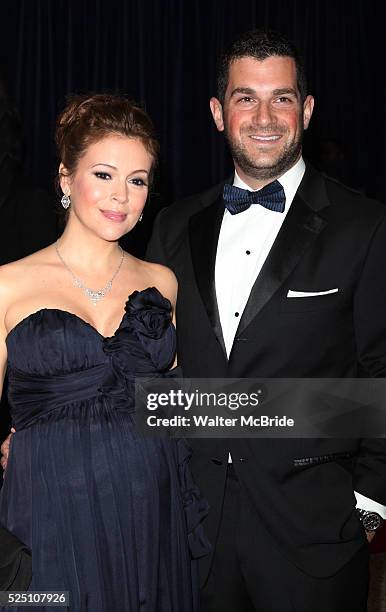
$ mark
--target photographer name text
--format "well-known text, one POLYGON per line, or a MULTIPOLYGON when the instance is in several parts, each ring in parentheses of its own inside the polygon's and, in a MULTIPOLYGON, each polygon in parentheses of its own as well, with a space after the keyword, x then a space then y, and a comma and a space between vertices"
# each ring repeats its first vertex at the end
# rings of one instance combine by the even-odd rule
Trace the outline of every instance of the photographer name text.
POLYGON ((158 417, 155 415, 149 415, 146 420, 148 427, 205 427, 221 427, 225 428, 244 427, 266 427, 270 428, 281 427, 294 427, 295 423, 293 419, 286 416, 273 416, 261 415, 257 417, 240 415, 239 417, 230 417, 218 416, 212 417, 205 415, 193 415, 192 417, 177 415, 170 417, 158 417))

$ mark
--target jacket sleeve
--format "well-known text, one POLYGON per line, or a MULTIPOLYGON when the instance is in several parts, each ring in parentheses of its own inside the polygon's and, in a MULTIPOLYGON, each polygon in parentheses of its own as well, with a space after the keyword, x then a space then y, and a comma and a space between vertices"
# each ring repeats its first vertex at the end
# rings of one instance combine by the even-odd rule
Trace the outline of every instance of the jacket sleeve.
POLYGON ((147 247, 145 259, 150 262, 162 264, 168 266, 168 262, 165 251, 165 236, 163 236, 162 230, 164 215, 167 210, 166 208, 159 212, 155 220, 154 224, 151 238, 147 247))
MULTIPOLYGON (((355 294, 353 313, 359 362, 369 377, 386 377, 386 218, 382 218, 376 228, 370 241, 367 253, 355 294)), ((360 452, 354 473, 354 490, 381 504, 386 505, 386 438, 367 438, 362 440, 360 452)), ((386 397, 384 408, 386 421, 386 397)))

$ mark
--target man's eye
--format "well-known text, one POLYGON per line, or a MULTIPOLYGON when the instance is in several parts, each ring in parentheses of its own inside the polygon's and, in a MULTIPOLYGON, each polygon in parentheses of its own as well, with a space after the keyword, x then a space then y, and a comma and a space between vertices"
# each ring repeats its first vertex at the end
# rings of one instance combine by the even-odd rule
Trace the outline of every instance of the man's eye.
POLYGON ((111 175, 109 173, 103 172, 97 171, 99 172, 95 172, 95 176, 103 180, 109 180, 111 179, 111 175))
POLYGON ((249 103, 253 102, 253 98, 246 96, 242 98, 238 101, 241 103, 249 103))
POLYGON ((129 181, 133 184, 137 186, 147 186, 147 183, 141 178, 133 178, 129 181))
POLYGON ((292 101, 291 99, 286 96, 281 96, 276 100, 280 103, 288 103, 292 101))

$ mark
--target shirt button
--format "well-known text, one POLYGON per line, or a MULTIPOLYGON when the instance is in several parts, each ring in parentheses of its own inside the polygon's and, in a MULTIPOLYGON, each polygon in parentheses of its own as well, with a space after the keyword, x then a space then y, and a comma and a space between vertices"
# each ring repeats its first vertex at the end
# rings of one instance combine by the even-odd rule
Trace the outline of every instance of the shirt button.
POLYGON ((235 317, 239 317, 239 312, 235 312, 235 317))
POLYGON ((251 254, 251 251, 250 250, 246 250, 246 254, 249 255, 251 254))

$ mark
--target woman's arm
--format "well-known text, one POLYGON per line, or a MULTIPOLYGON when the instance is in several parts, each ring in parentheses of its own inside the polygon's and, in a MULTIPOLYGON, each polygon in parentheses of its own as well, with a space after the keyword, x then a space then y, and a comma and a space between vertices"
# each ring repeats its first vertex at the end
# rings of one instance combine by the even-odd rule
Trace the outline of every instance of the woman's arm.
POLYGON ((1 397, 7 364, 7 352, 6 343, 7 331, 5 325, 5 316, 7 309, 6 301, 4 293, 0 288, 0 395, 1 397))
MULTIPOLYGON (((163 295, 168 298, 171 303, 172 307, 172 320, 175 327, 176 327, 176 307, 178 286, 178 282, 176 277, 172 270, 162 265, 155 264, 157 275, 155 284, 156 284, 163 295)), ((177 354, 176 354, 172 369, 177 366, 177 354)))
MULTIPOLYGON (((7 330, 5 324, 5 316, 8 308, 7 301, 7 293, 1 282, 1 273, 0 275, 0 396, 1 398, 7 365, 7 349, 6 344, 7 330)), ((1 446, 1 451, 2 455, 1 460, 1 465, 5 471, 9 452, 10 439, 12 434, 10 434, 6 439, 1 446)), ((14 432, 13 428, 11 431, 14 432)))

